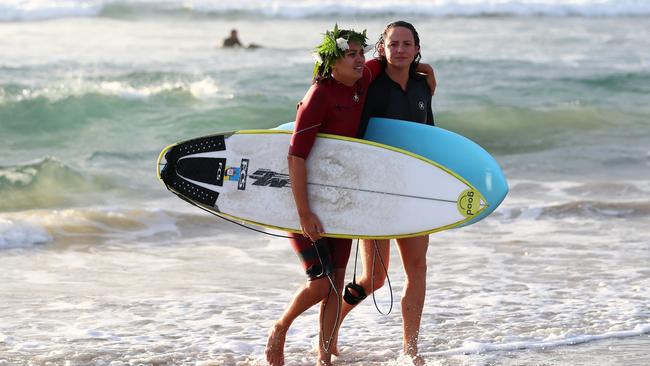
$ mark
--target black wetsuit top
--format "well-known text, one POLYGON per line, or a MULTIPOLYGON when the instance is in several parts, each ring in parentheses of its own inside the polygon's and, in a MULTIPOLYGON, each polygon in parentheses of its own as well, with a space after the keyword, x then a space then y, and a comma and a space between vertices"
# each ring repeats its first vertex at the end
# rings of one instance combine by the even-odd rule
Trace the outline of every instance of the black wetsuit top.
POLYGON ((226 48, 234 47, 236 46, 243 47, 242 43, 240 42, 238 38, 236 38, 228 37, 223 40, 223 47, 226 48))
POLYGON ((390 78, 384 71, 373 82, 369 88, 365 103, 357 136, 362 139, 365 134, 370 117, 379 117, 397 119, 423 123, 430 125, 434 125, 434 121, 431 103, 431 92, 424 76, 417 75, 409 79, 406 91, 402 90, 401 86, 390 78))

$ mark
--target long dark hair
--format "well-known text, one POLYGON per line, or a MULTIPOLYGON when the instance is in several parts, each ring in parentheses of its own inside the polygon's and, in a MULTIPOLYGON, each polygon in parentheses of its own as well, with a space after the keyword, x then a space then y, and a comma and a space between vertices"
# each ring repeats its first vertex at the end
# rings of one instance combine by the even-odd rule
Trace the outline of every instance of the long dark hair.
MULTIPOLYGON (((411 76, 416 75, 416 70, 418 65, 421 58, 420 47, 420 39, 417 31, 411 23, 404 21, 399 20, 391 23, 386 26, 375 45, 375 50, 378 51, 382 47, 383 47, 388 33, 390 29, 398 27, 402 27, 406 28, 410 30, 413 36, 416 48, 418 46, 418 51, 414 59, 411 63, 409 68, 409 72, 411 76)), ((385 56, 381 55, 380 54, 379 58, 384 68, 387 66, 387 60, 385 56)))

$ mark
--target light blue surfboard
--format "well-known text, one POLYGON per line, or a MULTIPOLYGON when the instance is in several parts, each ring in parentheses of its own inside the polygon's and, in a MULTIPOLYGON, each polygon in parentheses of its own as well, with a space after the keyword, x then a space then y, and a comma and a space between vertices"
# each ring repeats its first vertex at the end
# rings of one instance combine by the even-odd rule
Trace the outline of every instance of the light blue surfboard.
MULTIPOLYGON (((480 192, 487 204, 487 207, 470 220, 459 226, 465 226, 480 221, 491 213, 501 204, 508 192, 508 185, 505 177, 500 167, 494 158, 480 146, 466 137, 444 129, 419 123, 383 118, 371 118, 364 138, 368 140, 399 148, 420 155, 441 165, 461 176, 480 192)), ((289 122, 274 128, 284 130, 293 130, 294 122, 289 122)))

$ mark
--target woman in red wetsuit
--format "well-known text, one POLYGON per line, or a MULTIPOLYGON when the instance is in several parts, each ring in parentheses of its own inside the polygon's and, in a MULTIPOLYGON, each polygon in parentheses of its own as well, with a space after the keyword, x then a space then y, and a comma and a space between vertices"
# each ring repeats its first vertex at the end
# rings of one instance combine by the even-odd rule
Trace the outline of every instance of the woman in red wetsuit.
MULTIPOLYGON (((305 311, 320 302, 321 306, 319 333, 318 365, 331 365, 331 344, 340 320, 341 298, 345 271, 351 248, 351 239, 329 238, 320 237, 326 231, 317 215, 310 209, 307 192, 307 171, 305 162, 319 132, 352 137, 356 137, 368 88, 371 82, 384 68, 378 60, 371 60, 365 64, 366 35, 352 30, 340 30, 336 25, 333 30, 325 33, 323 41, 317 48, 313 84, 298 105, 295 128, 290 144, 288 158, 290 180, 303 234, 292 234, 291 245, 298 255, 309 280, 296 293, 280 318, 271 328, 265 353, 270 366, 284 365, 283 350, 287 331, 294 320, 305 311)), ((433 76, 433 71, 427 64, 420 68, 433 76)))
POLYGON ((293 234, 290 242, 300 258, 309 280, 295 295, 281 317, 271 329, 266 350, 267 361, 274 366, 284 364, 283 347, 288 328, 296 317, 321 301, 320 331, 318 355, 318 365, 331 365, 330 345, 339 316, 341 297, 345 271, 351 248, 351 239, 320 238, 325 230, 317 215, 310 210, 306 181, 307 173, 305 161, 308 157, 318 132, 356 137, 367 90, 372 78, 380 72, 381 64, 375 61, 366 67, 364 49, 367 45, 365 31, 361 33, 350 30, 341 30, 335 26, 334 30, 326 32, 322 44, 317 47, 314 82, 298 106, 294 132, 290 143, 288 159, 290 180, 303 234, 293 234), (332 291, 332 284, 337 290, 332 291))

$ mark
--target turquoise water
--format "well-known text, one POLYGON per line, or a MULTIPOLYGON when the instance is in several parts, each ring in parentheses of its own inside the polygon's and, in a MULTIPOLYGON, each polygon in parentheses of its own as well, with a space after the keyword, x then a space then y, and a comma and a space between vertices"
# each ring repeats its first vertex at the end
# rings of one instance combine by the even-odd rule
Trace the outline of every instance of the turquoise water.
MULTIPOLYGON (((45 22, 12 22, 0 24, 4 50, 0 72, 0 132, 3 136, 2 191, 7 192, 30 190, 40 196, 36 181, 31 185, 9 178, 11 171, 35 170, 38 180, 54 180, 62 186, 81 184, 69 175, 104 181, 94 189, 114 191, 130 200, 145 194, 148 200, 159 185, 151 177, 151 163, 162 146, 176 141, 208 133, 249 128, 267 128, 294 119, 295 105, 308 86, 311 67, 310 48, 318 40, 319 32, 335 20, 265 18, 259 23, 242 15, 227 22, 225 17, 163 15, 130 17, 122 16, 85 19, 58 19, 45 22), (258 50, 226 50, 213 47, 230 26, 239 28, 243 39, 267 46, 258 50), (132 187, 145 188, 130 197, 132 187)), ((412 20, 420 29, 424 59, 437 69, 439 86, 434 102, 438 124, 473 139, 494 154, 508 159, 505 170, 516 174, 524 168, 532 152, 543 157, 544 165, 526 174, 539 177, 554 173, 585 176, 615 169, 617 174, 644 179, 648 166, 649 110, 650 76, 646 49, 650 48, 644 30, 648 29, 646 18, 438 18, 431 22, 416 17, 412 20), (583 153, 567 157, 567 149, 581 148, 583 153), (561 158, 563 164, 551 164, 561 158)), ((342 24, 367 27, 375 35, 390 17, 353 18, 340 20, 342 24)), ((48 195, 66 194, 56 186, 48 195)), ((3 209, 12 210, 12 204, 5 203, 3 209)))
MULTIPOLYGON (((422 353, 433 364, 507 363, 511 358, 541 363, 546 359, 536 349, 562 349, 570 344, 648 334, 650 301, 646 295, 650 205, 650 53, 648 10, 636 1, 565 6, 557 2, 508 2, 492 11, 486 1, 473 7, 449 0, 440 7, 424 2, 412 2, 415 12, 367 2, 348 8, 330 8, 306 2, 193 3, 193 7, 173 2, 95 2, 85 8, 72 1, 38 11, 0 5, 0 267, 12 269, 2 272, 0 291, 12 299, 0 307, 0 361, 18 364, 55 362, 78 364, 141 363, 186 364, 211 360, 217 364, 262 364, 266 331, 303 278, 286 243, 219 223, 169 194, 155 176, 156 157, 165 145, 204 134, 241 129, 274 127, 295 118, 295 106, 309 86, 313 47, 332 24, 367 29, 374 39, 385 23, 402 17, 414 23, 421 35, 423 60, 434 66, 439 84, 433 103, 437 124, 475 140, 496 157, 509 180, 512 191, 502 206, 481 224, 432 236, 429 262, 431 275, 423 327, 422 353), (214 47, 235 26, 243 42, 264 45, 257 50, 233 50, 214 47)), ((359 328, 345 330, 343 364, 399 363, 400 312, 378 319, 369 305, 351 318, 359 328)), ((316 313, 307 313, 288 337, 287 359, 295 364, 311 364, 316 313)), ((391 274, 398 292, 404 279, 395 256, 391 274)))

